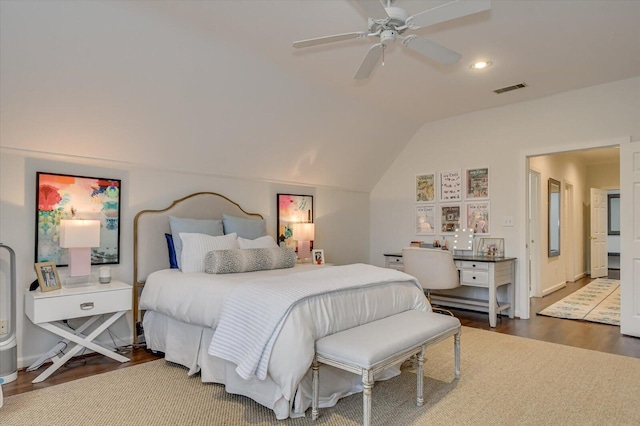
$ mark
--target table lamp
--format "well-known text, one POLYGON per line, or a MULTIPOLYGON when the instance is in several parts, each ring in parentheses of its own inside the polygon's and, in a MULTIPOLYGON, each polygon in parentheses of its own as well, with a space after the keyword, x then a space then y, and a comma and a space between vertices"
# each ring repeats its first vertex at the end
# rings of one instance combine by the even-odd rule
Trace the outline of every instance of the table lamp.
POLYGON ((68 249, 69 277, 87 276, 91 274, 91 248, 100 246, 100 220, 60 220, 60 247, 68 249))
POLYGON ((311 258, 310 241, 314 240, 314 223, 292 223, 293 238, 298 241, 298 257, 301 261, 305 261, 311 258))

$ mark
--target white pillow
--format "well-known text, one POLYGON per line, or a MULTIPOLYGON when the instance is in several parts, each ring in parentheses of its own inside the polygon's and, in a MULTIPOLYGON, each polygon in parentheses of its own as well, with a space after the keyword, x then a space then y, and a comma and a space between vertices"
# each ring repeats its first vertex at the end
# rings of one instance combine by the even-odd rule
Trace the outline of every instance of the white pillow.
POLYGON ((239 247, 241 249, 264 248, 274 248, 278 246, 272 236, 266 235, 252 240, 240 237, 237 238, 239 247))
POLYGON ((194 233, 180 233, 179 235, 182 241, 183 245, 181 257, 180 269, 185 273, 196 272, 205 272, 205 258, 208 252, 215 250, 219 250, 238 249, 237 234, 235 233, 219 236, 212 236, 204 234, 194 233))

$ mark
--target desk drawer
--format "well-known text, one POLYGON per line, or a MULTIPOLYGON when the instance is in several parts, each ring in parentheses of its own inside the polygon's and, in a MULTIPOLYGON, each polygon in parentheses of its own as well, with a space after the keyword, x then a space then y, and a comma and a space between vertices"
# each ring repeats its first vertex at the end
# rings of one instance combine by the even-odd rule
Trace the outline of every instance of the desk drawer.
POLYGON ((480 271, 464 270, 464 269, 460 271, 460 280, 461 284, 476 285, 488 285, 489 281, 489 273, 484 271, 480 271))
POLYGON ((34 323, 41 323, 97 315, 131 309, 132 301, 131 289, 119 289, 119 290, 60 296, 62 297, 51 297, 35 299, 33 305, 32 319, 34 323))
POLYGON ((403 269, 403 259, 402 257, 392 256, 386 256, 385 259, 385 267, 395 269, 402 271, 403 269))
POLYGON ((490 266, 489 263, 485 262, 460 261, 457 261, 457 266, 459 269, 463 269, 482 270, 488 271, 490 266))

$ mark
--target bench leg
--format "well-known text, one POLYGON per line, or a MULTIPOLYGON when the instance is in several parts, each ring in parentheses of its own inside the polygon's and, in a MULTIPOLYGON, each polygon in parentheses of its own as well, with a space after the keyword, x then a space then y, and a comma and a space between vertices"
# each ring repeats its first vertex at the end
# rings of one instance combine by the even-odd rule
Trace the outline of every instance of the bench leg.
POLYGON ((423 393, 423 382, 424 378, 423 374, 424 362, 424 357, 426 346, 423 346, 417 356, 418 365, 416 373, 417 375, 417 396, 416 403, 418 407, 423 406, 424 402, 423 393))
POLYGON ((372 389, 374 385, 373 375, 371 370, 363 370, 362 374, 363 388, 363 426, 370 426, 371 422, 371 403, 372 389))
POLYGON ((455 379, 459 379, 460 375, 460 332, 459 332, 454 335, 454 350, 455 364, 454 369, 455 379))
POLYGON ((316 420, 319 415, 318 407, 319 393, 319 367, 317 359, 314 357, 312 368, 312 383, 313 387, 312 404, 312 420, 316 420))

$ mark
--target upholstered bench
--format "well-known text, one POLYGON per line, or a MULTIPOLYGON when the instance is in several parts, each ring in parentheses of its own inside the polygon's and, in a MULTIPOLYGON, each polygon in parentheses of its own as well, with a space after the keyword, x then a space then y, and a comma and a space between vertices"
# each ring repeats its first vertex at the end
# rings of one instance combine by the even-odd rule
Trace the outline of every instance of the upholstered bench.
POLYGON ((422 406, 424 402, 423 395, 423 375, 424 355, 426 348, 454 335, 454 378, 459 379, 460 369, 460 321, 455 317, 429 312, 410 310, 321 338, 316 343, 316 352, 312 366, 313 376, 312 419, 316 420, 318 416, 319 380, 319 363, 324 364, 361 375, 363 384, 363 425, 368 426, 371 420, 371 395, 375 374, 414 355, 417 355, 417 405, 422 406))

